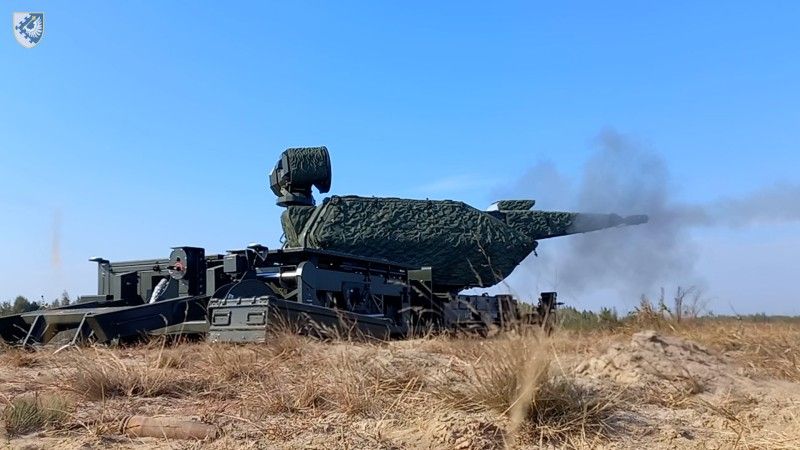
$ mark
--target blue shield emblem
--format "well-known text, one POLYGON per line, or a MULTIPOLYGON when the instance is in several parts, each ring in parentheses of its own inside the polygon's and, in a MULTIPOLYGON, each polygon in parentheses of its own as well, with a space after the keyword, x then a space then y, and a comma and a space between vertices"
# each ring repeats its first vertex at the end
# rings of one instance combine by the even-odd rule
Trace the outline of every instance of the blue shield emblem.
POLYGON ((44 33, 44 14, 40 12, 39 13, 31 12, 14 12, 12 19, 14 36, 19 44, 27 48, 33 48, 39 43, 44 33))

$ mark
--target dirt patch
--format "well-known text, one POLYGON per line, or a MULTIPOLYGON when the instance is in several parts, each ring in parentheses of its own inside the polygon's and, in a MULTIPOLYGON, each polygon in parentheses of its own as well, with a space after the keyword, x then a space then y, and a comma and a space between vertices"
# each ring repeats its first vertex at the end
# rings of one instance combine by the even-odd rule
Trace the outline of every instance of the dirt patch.
POLYGON ((501 421, 497 418, 479 414, 473 414, 456 411, 446 411, 432 414, 428 417, 421 417, 407 424, 401 429, 387 430, 388 435, 402 448, 445 448, 457 450, 488 449, 502 449, 507 447, 508 438, 501 421))
POLYGON ((690 381, 698 383, 702 388, 717 387, 721 384, 729 384, 731 374, 736 372, 729 362, 705 347, 679 337, 662 335, 651 330, 634 334, 628 343, 619 343, 612 345, 606 353, 591 359, 578 366, 576 372, 583 375, 609 379, 622 384, 644 384, 665 381, 690 381))
POLYGON ((637 436, 639 444, 649 448, 705 448, 712 442, 725 448, 796 448, 800 443, 800 384, 770 379, 755 379, 744 376, 746 370, 734 360, 716 351, 681 337, 665 335, 650 330, 633 334, 629 342, 612 344, 607 351, 578 365, 574 371, 589 383, 599 383, 610 389, 617 389, 628 403, 628 411, 620 415, 620 424, 624 434, 637 436))

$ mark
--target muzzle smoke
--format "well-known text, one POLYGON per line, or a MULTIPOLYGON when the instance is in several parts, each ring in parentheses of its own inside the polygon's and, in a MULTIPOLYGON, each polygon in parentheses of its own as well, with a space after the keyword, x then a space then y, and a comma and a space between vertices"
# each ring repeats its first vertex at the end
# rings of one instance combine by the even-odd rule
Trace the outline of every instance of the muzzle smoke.
POLYGON ((616 132, 606 131, 598 137, 598 150, 587 160, 578 184, 574 185, 550 163, 542 163, 529 170, 504 196, 543 199, 537 206, 543 209, 561 209, 585 212, 613 212, 621 215, 648 214, 651 221, 643 225, 569 236, 555 246, 553 241, 541 242, 540 258, 530 258, 522 265, 540 265, 535 270, 528 267, 522 269, 550 279, 546 283, 565 290, 572 296, 598 288, 612 289, 624 298, 633 299, 644 293, 653 293, 659 286, 690 285, 704 285, 694 266, 700 249, 689 233, 693 227, 739 227, 800 221, 800 185, 782 184, 766 187, 741 198, 724 198, 705 204, 687 204, 677 201, 672 194, 675 190, 666 163, 660 156, 616 132))

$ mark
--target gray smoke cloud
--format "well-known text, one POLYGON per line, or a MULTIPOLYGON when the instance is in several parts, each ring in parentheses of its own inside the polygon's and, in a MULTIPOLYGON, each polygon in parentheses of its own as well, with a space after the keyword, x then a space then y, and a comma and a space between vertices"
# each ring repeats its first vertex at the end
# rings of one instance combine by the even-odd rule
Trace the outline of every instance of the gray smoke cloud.
POLYGON ((699 224, 713 226, 726 226, 734 228, 740 228, 765 224, 776 224, 794 222, 800 222, 800 185, 794 185, 786 183, 777 183, 772 186, 762 188, 742 198, 727 198, 719 200, 707 205, 703 213, 698 219, 699 224))
POLYGON ((598 138, 598 149, 586 162, 574 203, 568 207, 585 212, 615 212, 622 215, 635 214, 647 214, 650 218, 649 224, 574 236, 567 245, 568 252, 558 255, 560 282, 568 287, 573 293, 599 286, 611 288, 628 298, 650 291, 664 280, 679 280, 695 284, 700 282, 694 274, 694 265, 698 252, 696 243, 692 241, 685 219, 687 215, 703 215, 674 202, 671 196, 673 188, 667 166, 662 158, 638 144, 612 131, 605 131, 598 138))
POLYGON ((541 163, 527 171, 520 180, 502 193, 507 198, 536 198, 539 209, 566 209, 584 212, 612 212, 620 214, 649 214, 650 222, 644 225, 614 229, 566 237, 563 244, 559 242, 557 254, 549 254, 548 249, 553 241, 541 242, 540 258, 530 258, 523 263, 523 271, 551 278, 550 283, 574 296, 592 289, 612 289, 625 298, 632 299, 663 286, 704 284, 702 277, 695 272, 695 263, 699 254, 699 246, 689 233, 695 227, 743 227, 773 223, 800 222, 800 185, 782 184, 766 187, 741 198, 724 198, 705 204, 688 204, 679 202, 673 193, 677 192, 664 159, 630 138, 611 131, 604 131, 597 139, 597 149, 586 162, 580 180, 574 185, 550 163, 541 163), (531 269, 528 265, 540 265, 536 270, 531 269))

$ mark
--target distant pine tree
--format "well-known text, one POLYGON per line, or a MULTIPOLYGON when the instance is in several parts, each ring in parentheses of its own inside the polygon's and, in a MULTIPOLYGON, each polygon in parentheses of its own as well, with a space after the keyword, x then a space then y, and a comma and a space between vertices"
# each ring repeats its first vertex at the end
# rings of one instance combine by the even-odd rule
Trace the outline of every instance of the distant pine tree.
POLYGON ((30 302, 26 297, 22 296, 17 296, 14 300, 11 313, 16 314, 32 311, 40 309, 39 303, 35 302, 30 302))
POLYGON ((71 300, 69 295, 67 291, 65 290, 64 290, 61 295, 60 299, 56 302, 54 302, 54 306, 68 306, 71 304, 71 300))

